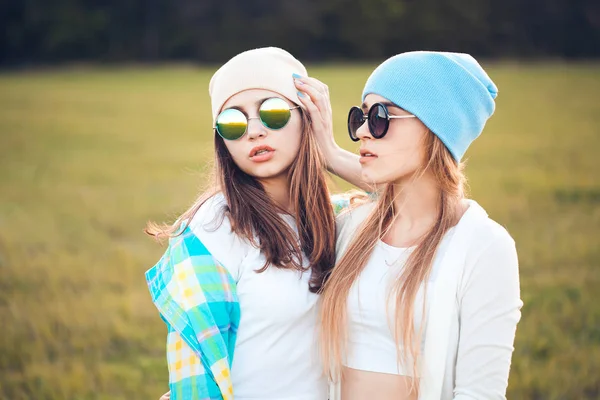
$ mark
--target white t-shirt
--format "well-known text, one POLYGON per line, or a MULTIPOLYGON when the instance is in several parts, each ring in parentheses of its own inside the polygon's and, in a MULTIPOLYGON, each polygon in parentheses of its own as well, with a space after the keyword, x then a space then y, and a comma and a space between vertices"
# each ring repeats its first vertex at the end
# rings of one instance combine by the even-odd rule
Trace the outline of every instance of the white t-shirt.
MULTIPOLYGON (((303 272, 270 266, 262 273, 255 272, 265 265, 265 258, 261 251, 245 240, 232 233, 229 218, 221 218, 226 202, 223 194, 217 194, 202 205, 192 220, 190 227, 220 264, 229 271, 236 283, 241 312, 241 316, 232 366, 232 377, 235 399, 240 400, 258 399, 285 400, 326 400, 328 395, 327 379, 324 375, 317 347, 317 295, 309 292, 310 271, 303 272)), ((295 231, 296 227, 293 217, 284 215, 284 219, 295 231)))

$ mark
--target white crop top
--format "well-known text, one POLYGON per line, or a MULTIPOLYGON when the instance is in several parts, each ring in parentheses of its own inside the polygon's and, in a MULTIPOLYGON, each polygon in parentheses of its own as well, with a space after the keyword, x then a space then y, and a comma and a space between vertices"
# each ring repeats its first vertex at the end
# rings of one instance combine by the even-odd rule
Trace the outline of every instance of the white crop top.
MULTIPOLYGON (((344 364, 348 367, 359 370, 409 376, 414 376, 411 359, 405 366, 398 354, 396 342, 394 338, 395 296, 390 298, 390 291, 402 271, 407 260, 414 248, 399 248, 391 246, 380 240, 375 247, 367 264, 350 290, 348 300, 348 320, 349 328, 347 357, 344 364)), ((416 296, 414 314, 415 334, 419 331, 422 320, 423 298, 423 285, 416 296)), ((455 228, 451 228, 444 237, 437 252, 438 256, 444 253, 455 228)), ((439 263, 434 263, 434 267, 431 272, 429 282, 434 282, 438 273, 439 263)), ((425 326, 422 332, 421 350, 424 348, 425 326)), ((427 301, 425 310, 429 310, 429 301, 427 301)))

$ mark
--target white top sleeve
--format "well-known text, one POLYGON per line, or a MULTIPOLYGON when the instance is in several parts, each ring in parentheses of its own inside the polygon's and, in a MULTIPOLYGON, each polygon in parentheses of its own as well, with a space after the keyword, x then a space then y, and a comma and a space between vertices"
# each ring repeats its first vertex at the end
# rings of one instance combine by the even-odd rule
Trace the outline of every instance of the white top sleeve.
POLYGON ((249 242, 232 232, 229 218, 224 214, 226 203, 224 196, 221 194, 217 194, 206 201, 200 208, 193 218, 190 224, 190 228, 195 235, 199 238, 219 264, 226 268, 237 283, 240 278, 240 267, 248 252, 251 246, 249 242))
POLYGON ((463 277, 462 290, 459 294, 459 317, 460 329, 456 368, 454 395, 455 400, 505 399, 516 327, 521 315, 520 310, 523 304, 520 295, 517 254, 514 241, 503 227, 494 224, 492 236, 472 260, 467 260, 467 268, 463 277))

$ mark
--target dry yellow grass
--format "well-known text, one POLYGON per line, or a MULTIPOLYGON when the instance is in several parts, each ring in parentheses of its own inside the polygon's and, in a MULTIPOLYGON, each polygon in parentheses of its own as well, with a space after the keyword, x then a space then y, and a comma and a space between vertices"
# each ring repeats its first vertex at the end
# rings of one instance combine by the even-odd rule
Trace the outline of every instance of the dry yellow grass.
MULTIPOLYGON (((212 154, 210 106, 206 89, 212 68, 169 67, 161 68, 69 69, 55 71, 0 74, 0 319, 3 324, 0 339, 0 399, 155 399, 168 387, 164 344, 165 329, 147 294, 143 274, 159 257, 162 249, 141 233, 146 220, 170 220, 190 204, 202 183, 205 167, 212 154)), ((598 65, 538 64, 533 65, 491 64, 488 70, 500 88, 497 111, 482 136, 471 149, 468 170, 472 195, 516 237, 521 263, 523 318, 519 326, 509 390, 510 399, 596 399, 600 394, 600 249, 600 185, 597 175, 600 170, 600 69, 598 65)), ((356 102, 372 66, 334 65, 308 69, 330 85, 338 142, 351 150, 356 147, 345 137, 346 110, 356 102)))

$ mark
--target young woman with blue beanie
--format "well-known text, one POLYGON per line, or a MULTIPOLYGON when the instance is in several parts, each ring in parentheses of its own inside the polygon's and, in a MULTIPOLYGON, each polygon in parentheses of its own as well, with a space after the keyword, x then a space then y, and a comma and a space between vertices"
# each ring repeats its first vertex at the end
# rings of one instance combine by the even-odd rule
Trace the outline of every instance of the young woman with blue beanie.
MULTIPOLYGON (((481 133, 487 120, 494 112, 497 88, 474 58, 465 54, 433 52, 409 52, 389 58, 371 74, 363 90, 362 105, 351 109, 348 118, 348 128, 351 139, 360 143, 360 158, 338 149, 331 137, 321 137, 320 144, 328 158, 329 169, 349 178, 359 173, 364 181, 378 187, 378 198, 361 201, 337 219, 336 265, 327 281, 322 295, 321 342, 325 368, 332 380, 338 383, 330 398, 348 400, 374 398, 381 400, 404 399, 438 400, 505 399, 514 340, 521 307, 517 255, 514 241, 504 228, 490 219, 481 206, 465 197, 462 159, 468 147, 481 133)), ((311 78, 298 79, 296 87, 308 96, 300 97, 307 107, 322 107, 328 101, 321 83, 311 78)))

